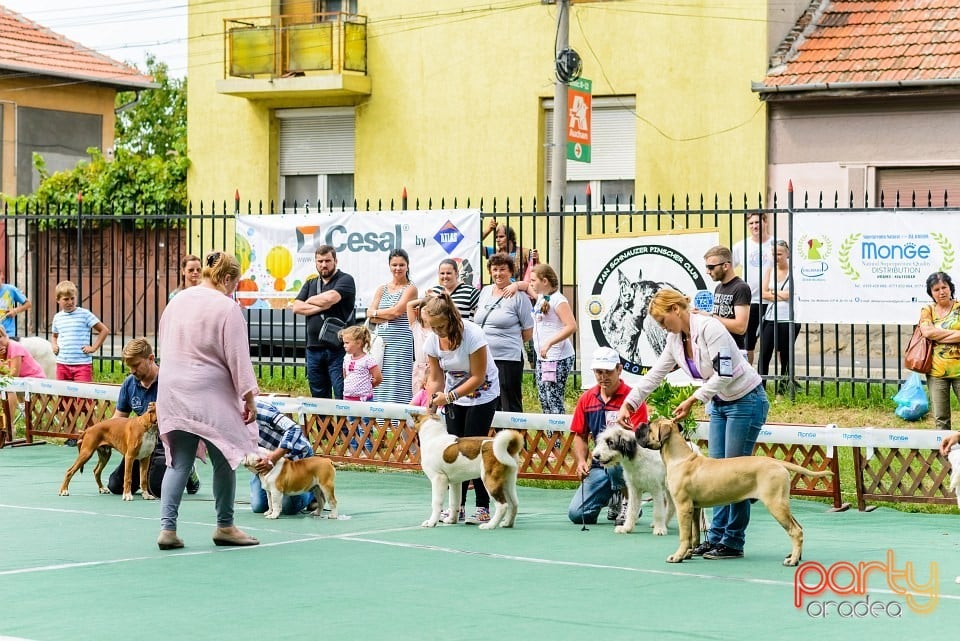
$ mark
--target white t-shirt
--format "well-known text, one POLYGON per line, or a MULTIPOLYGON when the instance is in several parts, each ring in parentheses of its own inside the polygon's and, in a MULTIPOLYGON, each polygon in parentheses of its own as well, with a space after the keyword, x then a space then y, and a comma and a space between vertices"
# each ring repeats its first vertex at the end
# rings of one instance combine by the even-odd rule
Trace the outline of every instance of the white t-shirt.
POLYGON ((455 405, 468 406, 480 405, 492 401, 500 396, 500 387, 497 367, 490 352, 484 330, 473 322, 464 321, 464 335, 461 344, 454 350, 442 350, 439 345, 439 337, 434 333, 430 333, 425 340, 424 351, 427 355, 437 358, 445 375, 444 391, 450 391, 459 386, 470 377, 470 355, 480 349, 487 350, 487 363, 484 383, 474 392, 455 401, 455 405))
MULTIPOLYGON (((563 329, 564 325, 556 310, 561 303, 566 303, 569 307, 569 302, 562 293, 558 291, 550 295, 549 308, 545 314, 540 311, 544 300, 543 297, 539 297, 534 305, 533 319, 534 323, 533 341, 538 357, 542 346, 563 329)), ((569 337, 558 344, 551 346, 547 353, 546 361, 555 361, 567 358, 574 355, 574 348, 569 337)))
POLYGON ((759 244, 751 238, 747 238, 735 244, 731 251, 734 267, 744 266, 741 277, 749 286, 751 290, 751 304, 758 304, 762 302, 761 294, 764 271, 775 264, 772 252, 773 244, 772 237, 759 244))

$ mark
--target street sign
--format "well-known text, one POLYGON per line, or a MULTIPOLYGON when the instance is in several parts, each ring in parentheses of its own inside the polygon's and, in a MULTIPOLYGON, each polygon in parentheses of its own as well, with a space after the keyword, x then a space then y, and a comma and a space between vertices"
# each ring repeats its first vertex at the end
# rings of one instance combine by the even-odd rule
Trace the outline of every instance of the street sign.
POLYGON ((589 79, 580 78, 568 83, 567 138, 567 159, 575 161, 589 163, 591 159, 591 93, 592 83, 589 79))

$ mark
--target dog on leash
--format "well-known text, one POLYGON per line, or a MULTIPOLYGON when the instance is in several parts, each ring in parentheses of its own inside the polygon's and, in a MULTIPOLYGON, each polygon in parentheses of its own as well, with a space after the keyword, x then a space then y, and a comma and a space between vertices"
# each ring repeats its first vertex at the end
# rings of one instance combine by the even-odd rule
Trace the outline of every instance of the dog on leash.
POLYGON ((666 472, 663 461, 658 453, 639 446, 634 432, 612 424, 602 431, 597 438, 592 457, 597 463, 606 468, 618 465, 622 466, 627 488, 627 511, 624 524, 616 526, 614 531, 619 534, 629 533, 634 530, 638 516, 641 496, 644 491, 649 492, 653 500, 653 534, 659 536, 667 535, 667 525, 675 513, 675 507, 666 485, 666 472))
POLYGON ((59 491, 59 496, 69 496, 68 486, 72 476, 97 452, 98 461, 94 469, 95 480, 101 494, 110 494, 109 490, 102 485, 101 473, 109 461, 114 448, 124 456, 124 472, 123 501, 133 500, 132 487, 132 472, 134 461, 140 461, 140 485, 143 498, 148 500, 157 499, 149 491, 148 483, 149 477, 148 472, 151 456, 155 448, 159 435, 155 403, 150 403, 147 410, 143 415, 124 418, 111 418, 100 422, 81 432, 77 441, 78 453, 76 461, 67 471, 59 491))
POLYGON ((413 421, 420 440, 422 470, 431 481, 432 495, 432 507, 430 517, 422 523, 422 527, 435 527, 439 521, 445 492, 449 495, 450 514, 443 522, 451 525, 457 522, 461 501, 461 482, 479 477, 497 506, 489 522, 479 525, 480 529, 506 528, 513 527, 518 509, 516 487, 519 465, 519 453, 523 445, 523 437, 516 430, 502 430, 493 437, 457 437, 448 433, 445 422, 435 413, 425 413, 416 416, 413 421))
POLYGON ((318 507, 310 514, 317 517, 322 515, 325 504, 329 502, 331 510, 328 519, 338 519, 338 506, 334 488, 335 470, 329 459, 317 456, 294 460, 282 458, 266 473, 258 473, 256 467, 260 460, 270 453, 262 449, 259 453, 250 453, 243 458, 243 465, 258 477, 268 499, 268 509, 264 515, 267 519, 277 519, 281 514, 283 496, 299 494, 309 491, 313 493, 318 507))
POLYGON ((698 522, 702 508, 728 504, 750 499, 759 499, 792 539, 792 549, 782 563, 786 566, 796 566, 802 557, 803 530, 790 511, 790 471, 812 477, 823 477, 833 475, 830 471, 814 472, 789 462, 760 456, 746 456, 722 459, 713 459, 696 455, 690 450, 674 421, 667 419, 658 419, 649 424, 642 425, 637 433, 638 442, 644 447, 660 451, 666 470, 667 485, 676 505, 680 540, 678 550, 667 558, 667 562, 678 563, 691 557, 691 549, 699 544, 700 534, 698 522))

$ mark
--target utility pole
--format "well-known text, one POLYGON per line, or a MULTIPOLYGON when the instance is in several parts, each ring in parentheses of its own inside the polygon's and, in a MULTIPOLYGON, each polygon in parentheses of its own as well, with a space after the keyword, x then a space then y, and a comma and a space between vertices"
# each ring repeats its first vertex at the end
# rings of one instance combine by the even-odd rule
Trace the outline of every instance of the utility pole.
MULTIPOLYGON (((569 43, 569 0, 556 0, 558 10, 556 40, 554 55, 555 77, 555 90, 553 106, 552 154, 551 183, 549 198, 549 208, 551 212, 562 212, 561 203, 565 195, 567 173, 566 168, 567 94, 567 85, 556 71, 557 60, 560 53, 568 49, 569 43)), ((548 248, 549 262, 563 279, 562 237, 563 215, 555 215, 548 218, 548 248)))

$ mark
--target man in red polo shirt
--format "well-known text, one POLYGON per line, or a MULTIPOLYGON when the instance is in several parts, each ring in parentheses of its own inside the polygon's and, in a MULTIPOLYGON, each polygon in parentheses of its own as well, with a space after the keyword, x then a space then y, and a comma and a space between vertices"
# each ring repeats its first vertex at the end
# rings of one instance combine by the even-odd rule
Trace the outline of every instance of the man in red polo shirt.
MULTIPOLYGON (((572 498, 567 514, 571 521, 578 524, 595 524, 602 508, 609 505, 607 519, 621 522, 626 503, 622 490, 625 486, 622 469, 619 465, 606 469, 593 461, 590 452, 590 438, 596 441, 597 436, 609 425, 616 425, 618 411, 632 388, 621 380, 622 366, 619 354, 613 348, 600 347, 595 352, 590 366, 598 384, 583 393, 575 408, 570 430, 578 437, 574 440, 573 450, 577 463, 577 472, 582 480, 581 485, 572 498)), ((647 407, 642 403, 631 419, 637 425, 648 420, 647 407)))

